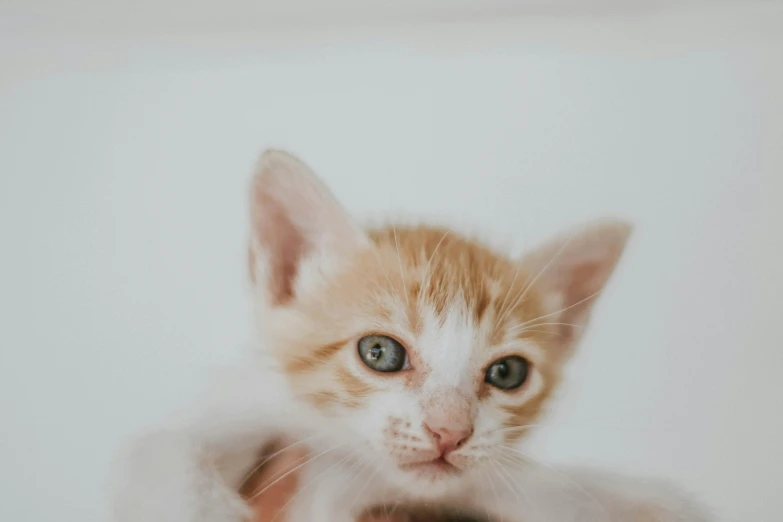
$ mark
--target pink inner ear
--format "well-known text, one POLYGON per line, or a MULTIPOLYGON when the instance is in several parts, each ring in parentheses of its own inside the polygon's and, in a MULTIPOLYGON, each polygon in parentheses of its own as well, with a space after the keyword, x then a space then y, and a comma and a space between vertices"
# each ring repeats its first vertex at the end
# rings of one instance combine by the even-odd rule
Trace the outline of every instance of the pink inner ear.
POLYGON ((257 190, 255 194, 254 209, 264 209, 260 214, 255 216, 255 228, 257 240, 268 255, 268 276, 267 286, 273 305, 284 305, 293 298, 295 282, 297 276, 299 264, 309 248, 306 240, 302 232, 293 222, 281 203, 264 190, 257 190))
POLYGON ((561 305, 562 311, 556 321, 563 323, 558 327, 563 340, 567 343, 582 332, 575 331, 575 326, 582 327, 587 323, 591 309, 612 270, 613 265, 602 260, 586 261, 570 267, 561 277, 561 289, 563 297, 561 305))
POLYGON ((582 315, 592 304, 593 298, 590 297, 601 289, 605 280, 604 272, 604 268, 601 262, 587 262, 573 267, 569 274, 569 280, 566 285, 565 290, 565 296, 563 307, 571 307, 563 312, 562 319, 566 322, 572 322, 579 321, 582 315))

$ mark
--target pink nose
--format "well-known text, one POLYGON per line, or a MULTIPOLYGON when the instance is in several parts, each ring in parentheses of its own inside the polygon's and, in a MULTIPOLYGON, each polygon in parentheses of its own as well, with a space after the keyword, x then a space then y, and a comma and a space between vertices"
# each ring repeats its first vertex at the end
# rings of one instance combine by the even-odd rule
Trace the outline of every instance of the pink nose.
POLYGON ((471 436, 473 431, 472 426, 445 426, 438 423, 425 423, 424 427, 430 434, 441 454, 444 455, 458 448, 471 436))

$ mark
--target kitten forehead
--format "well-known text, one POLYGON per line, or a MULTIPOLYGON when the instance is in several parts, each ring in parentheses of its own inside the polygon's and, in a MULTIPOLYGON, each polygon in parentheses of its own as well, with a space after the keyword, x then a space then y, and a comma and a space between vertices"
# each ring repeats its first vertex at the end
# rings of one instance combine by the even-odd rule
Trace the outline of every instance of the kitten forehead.
POLYGON ((426 382, 427 387, 449 387, 460 388, 469 386, 469 382, 465 382, 473 357, 476 340, 475 327, 463 303, 455 301, 446 308, 440 317, 430 303, 423 305, 421 309, 422 324, 421 333, 417 342, 418 356, 429 370, 426 382))
POLYGON ((541 311, 535 291, 524 287, 529 275, 520 264, 494 252, 485 246, 446 229, 419 226, 411 228, 392 227, 370 231, 370 236, 380 252, 385 253, 385 274, 397 279, 396 292, 404 294, 412 329, 419 334, 429 314, 438 319, 445 335, 450 335, 445 327, 447 319, 453 334, 463 337, 499 336, 485 346, 500 342, 504 325, 535 317, 541 311))

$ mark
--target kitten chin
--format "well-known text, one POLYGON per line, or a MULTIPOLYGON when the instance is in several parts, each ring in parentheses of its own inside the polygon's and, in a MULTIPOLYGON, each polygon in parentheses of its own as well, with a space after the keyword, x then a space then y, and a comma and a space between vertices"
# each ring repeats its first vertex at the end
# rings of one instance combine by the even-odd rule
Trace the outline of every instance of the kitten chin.
POLYGON ((462 472, 458 474, 424 474, 416 475, 409 471, 394 470, 386 475, 386 480, 407 498, 423 503, 436 502, 445 498, 456 498, 470 490, 473 483, 469 472, 462 472))

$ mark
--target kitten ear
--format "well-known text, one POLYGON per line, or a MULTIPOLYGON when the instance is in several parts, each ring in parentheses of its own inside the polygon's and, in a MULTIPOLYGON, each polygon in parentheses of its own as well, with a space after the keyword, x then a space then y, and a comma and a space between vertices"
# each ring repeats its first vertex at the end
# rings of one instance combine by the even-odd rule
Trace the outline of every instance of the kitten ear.
POLYGON ((541 322, 563 323, 558 326, 564 343, 570 347, 576 342, 589 321, 590 313, 598 295, 605 286, 620 258, 632 230, 632 224, 621 221, 604 221, 589 225, 549 242, 530 253, 523 260, 523 265, 530 271, 531 283, 543 296, 548 315, 541 322))
POLYGON ((251 227, 250 264, 251 278, 271 306, 283 305, 294 299, 308 282, 327 274, 339 264, 341 260, 369 244, 369 239, 345 212, 326 187, 304 163, 283 151, 265 151, 260 159, 253 179, 251 191, 251 227))

